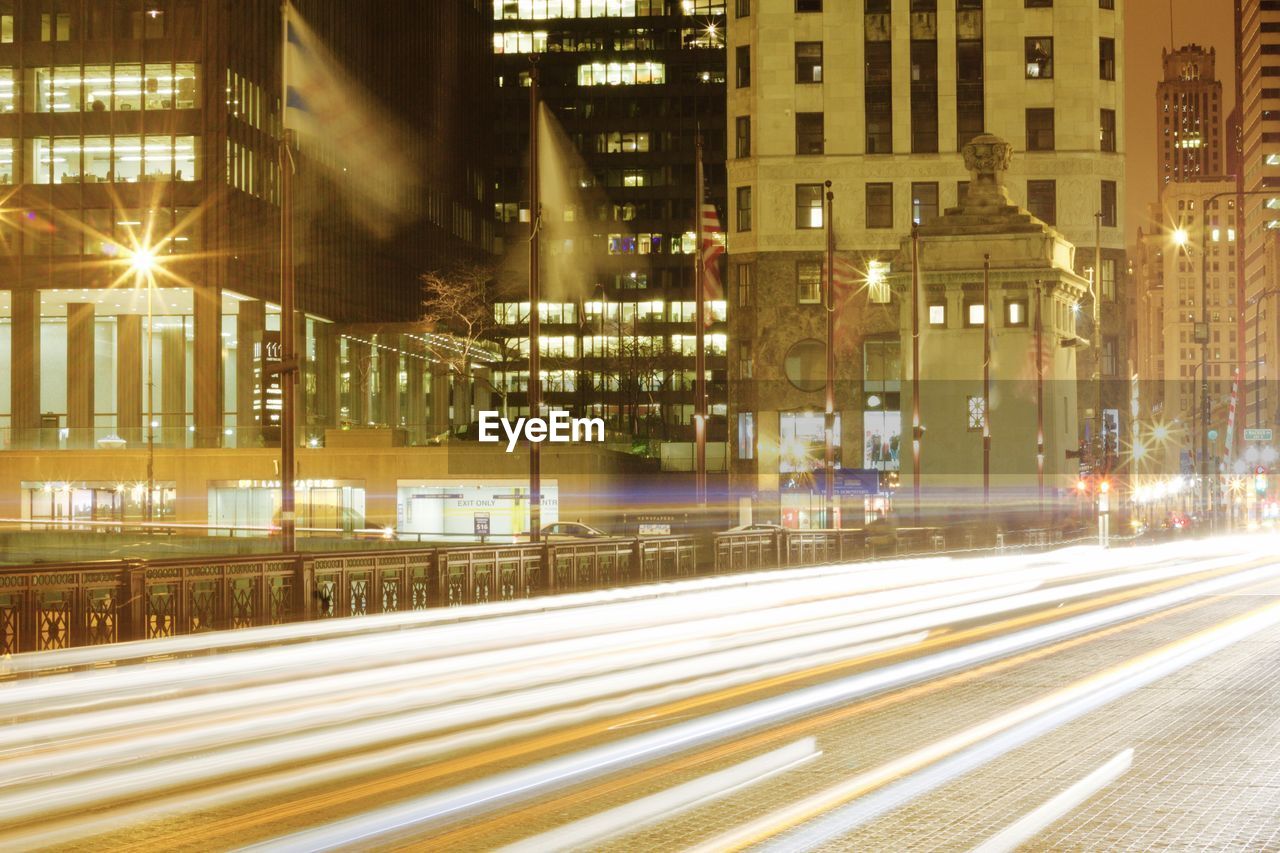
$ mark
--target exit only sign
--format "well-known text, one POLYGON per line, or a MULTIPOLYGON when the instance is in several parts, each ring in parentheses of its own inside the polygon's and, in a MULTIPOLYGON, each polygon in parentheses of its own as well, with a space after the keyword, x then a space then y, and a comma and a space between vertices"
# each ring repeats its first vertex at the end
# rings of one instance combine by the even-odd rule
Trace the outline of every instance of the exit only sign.
POLYGON ((1245 441, 1258 442, 1271 442, 1273 439, 1273 429, 1269 428, 1245 428, 1243 437, 1245 441))

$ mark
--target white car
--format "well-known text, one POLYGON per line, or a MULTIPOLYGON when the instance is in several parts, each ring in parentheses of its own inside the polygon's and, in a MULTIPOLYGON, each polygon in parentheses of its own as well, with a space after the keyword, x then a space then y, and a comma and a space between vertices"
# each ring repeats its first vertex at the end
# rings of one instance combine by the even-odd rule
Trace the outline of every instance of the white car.
POLYGON ((579 522, 558 522, 546 525, 541 528, 541 538, 545 541, 556 541, 608 537, 606 533, 579 522))

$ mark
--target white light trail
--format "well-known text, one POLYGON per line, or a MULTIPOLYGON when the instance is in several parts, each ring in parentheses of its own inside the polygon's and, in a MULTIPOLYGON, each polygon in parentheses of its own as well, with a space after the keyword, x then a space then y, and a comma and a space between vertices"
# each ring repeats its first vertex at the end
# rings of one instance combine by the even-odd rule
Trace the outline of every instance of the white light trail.
POLYGON ((629 803, 500 848, 499 853, 541 853, 545 851, 576 849, 620 834, 633 832, 647 825, 723 798, 819 757, 814 738, 809 737, 741 763, 629 803))
POLYGON ((1127 748, 1087 775, 986 841, 974 847, 971 853, 1013 853, 1021 846, 1077 808, 1100 790, 1113 782, 1129 770, 1133 763, 1134 749, 1127 748))

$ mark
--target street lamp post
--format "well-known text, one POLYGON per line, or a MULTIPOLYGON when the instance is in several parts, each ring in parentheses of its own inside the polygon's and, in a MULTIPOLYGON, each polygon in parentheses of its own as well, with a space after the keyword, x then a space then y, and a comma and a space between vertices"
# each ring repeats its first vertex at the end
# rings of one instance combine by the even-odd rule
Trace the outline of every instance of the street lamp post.
POLYGON ((155 254, 148 249, 140 248, 132 253, 129 266, 135 275, 135 284, 145 283, 147 290, 147 333, 146 337, 147 359, 147 443, 148 449, 146 478, 147 488, 144 509, 146 520, 153 522, 155 481, 154 466, 155 434, 154 389, 154 315, 153 304, 154 286, 153 271, 155 264, 155 254))

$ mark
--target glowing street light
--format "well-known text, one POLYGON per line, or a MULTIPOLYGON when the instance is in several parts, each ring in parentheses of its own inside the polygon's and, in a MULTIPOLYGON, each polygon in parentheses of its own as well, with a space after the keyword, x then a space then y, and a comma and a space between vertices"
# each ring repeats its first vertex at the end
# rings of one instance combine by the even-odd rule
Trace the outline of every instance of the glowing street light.
POLYGON ((153 250, 149 248, 140 248, 131 252, 129 266, 132 271, 139 275, 149 275, 154 269, 156 265, 157 259, 153 250))
POLYGON ((1173 231, 1172 236, 1173 242, 1178 246, 1184 248, 1188 246, 1190 241, 1190 236, 1187 230, 1183 227, 1179 227, 1173 231))

